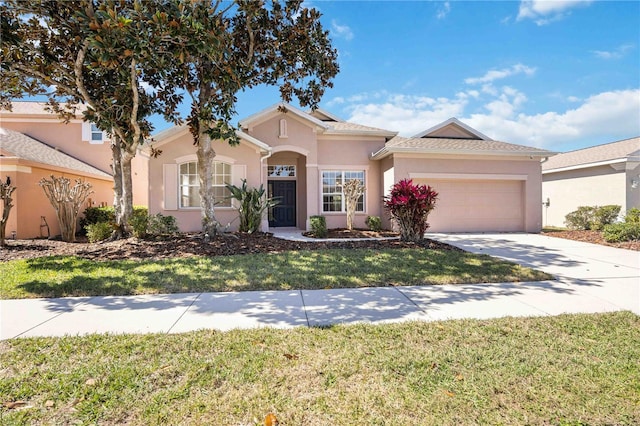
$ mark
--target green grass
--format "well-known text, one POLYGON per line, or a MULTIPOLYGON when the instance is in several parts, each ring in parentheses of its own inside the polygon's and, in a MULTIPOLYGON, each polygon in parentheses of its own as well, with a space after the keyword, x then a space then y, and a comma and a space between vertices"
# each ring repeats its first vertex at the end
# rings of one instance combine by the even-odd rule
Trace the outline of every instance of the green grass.
POLYGON ((640 317, 628 312, 590 315, 568 315, 540 318, 515 318, 379 325, 336 326, 327 328, 262 329, 226 332, 202 331, 176 335, 94 335, 83 337, 14 339, 0 343, 0 403, 23 401, 22 409, 1 408, 1 425, 44 424, 156 425, 173 424, 199 425, 204 424, 237 425, 263 424, 264 415, 273 411, 283 425, 525 425, 640 425, 640 317))
POLYGON ((19 298, 200 292, 263 290, 316 289, 395 285, 418 285, 546 280, 554 278, 545 273, 487 256, 446 250, 410 249, 356 250, 333 249, 316 251, 294 251, 282 253, 224 256, 207 258, 203 257, 176 258, 157 261, 92 261, 76 257, 46 257, 0 263, 0 299, 19 298))

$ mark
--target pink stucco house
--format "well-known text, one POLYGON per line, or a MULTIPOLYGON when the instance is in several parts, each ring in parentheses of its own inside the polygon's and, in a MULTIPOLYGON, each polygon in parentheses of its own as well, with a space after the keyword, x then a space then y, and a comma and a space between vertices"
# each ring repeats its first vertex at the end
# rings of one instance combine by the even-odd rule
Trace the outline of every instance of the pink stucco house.
MULTIPOLYGON (((14 203, 6 229, 9 238, 15 232, 16 238, 34 238, 46 236, 47 228, 43 226, 45 220, 48 225, 50 235, 54 236, 60 233, 55 211, 38 183, 43 178, 48 178, 52 175, 69 177, 72 181, 82 179, 91 183, 94 191, 86 206, 113 205, 113 180, 111 176, 111 155, 110 142, 106 134, 98 130, 90 123, 83 122, 80 115, 64 124, 56 115, 46 110, 44 104, 37 102, 12 102, 12 111, 0 110, 0 179, 10 178, 13 185, 17 188, 13 195, 14 203)), ((134 205, 148 205, 147 175, 147 158, 142 154, 137 156, 132 165, 134 172, 134 205)))
MULTIPOLYGON (((554 153, 545 150, 496 141, 453 118, 428 129, 411 138, 399 137, 395 132, 347 122, 323 110, 305 112, 281 102, 240 121, 238 134, 241 144, 233 147, 223 142, 218 143, 215 170, 220 203, 217 209, 217 219, 230 229, 237 229, 237 214, 228 198, 224 183, 239 185, 244 178, 253 187, 264 185, 272 196, 281 197, 281 203, 263 223, 263 230, 281 227, 309 228, 309 216, 320 215, 326 216, 328 228, 344 227, 346 223, 345 205, 339 184, 350 179, 359 179, 365 184, 365 193, 357 207, 356 226, 365 227, 366 216, 381 216, 388 224, 381 200, 393 183, 405 178, 431 185, 441 194, 436 209, 430 217, 431 232, 491 231, 516 231, 539 232, 542 226, 541 201, 541 161, 554 153)), ((195 231, 201 228, 198 188, 196 152, 188 128, 177 126, 156 134, 154 147, 163 151, 159 157, 149 159, 149 212, 175 216, 182 231, 195 231)))

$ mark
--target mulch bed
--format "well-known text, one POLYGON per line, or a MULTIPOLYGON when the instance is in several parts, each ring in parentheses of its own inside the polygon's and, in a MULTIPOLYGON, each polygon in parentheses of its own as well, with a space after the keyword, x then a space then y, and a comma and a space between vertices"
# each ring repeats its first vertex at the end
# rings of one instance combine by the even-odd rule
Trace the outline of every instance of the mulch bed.
POLYGON ((95 243, 88 243, 85 239, 71 244, 57 240, 40 239, 28 240, 7 240, 7 246, 0 250, 0 261, 62 255, 73 255, 92 260, 153 259, 161 259, 192 256, 218 256, 259 253, 275 253, 296 250, 316 250, 333 248, 344 249, 354 249, 365 248, 374 249, 422 247, 432 249, 461 250, 450 245, 427 239, 418 244, 402 242, 398 240, 371 240, 367 241, 301 242, 284 240, 273 237, 270 233, 247 234, 233 233, 218 237, 206 243, 199 233, 180 233, 169 237, 153 239, 141 239, 133 238, 95 243))
MULTIPOLYGON (((134 238, 96 243, 89 243, 81 236, 76 243, 68 243, 58 240, 41 239, 25 240, 7 240, 7 246, 0 249, 0 261, 4 261, 61 255, 72 255, 93 260, 160 259, 193 256, 218 256, 259 253, 275 253, 296 250, 316 250, 333 248, 344 249, 358 249, 362 248, 375 249, 424 247, 424 248, 462 251, 450 245, 427 239, 418 244, 402 242, 398 240, 330 241, 297 242, 279 239, 268 233, 249 234, 231 233, 205 242, 199 233, 181 233, 167 237, 152 239, 138 239, 134 238)), ((545 231, 544 235, 640 251, 640 241, 632 241, 621 243, 606 243, 600 231, 545 231)), ((336 229, 330 231, 329 238, 368 238, 397 236, 397 233, 386 231, 379 233, 366 230, 355 230, 351 231, 336 229)))
MULTIPOLYGON (((334 229, 329 229, 328 234, 326 238, 336 239, 353 238, 395 238, 399 237, 399 232, 381 230, 383 231, 374 231, 366 229, 354 229, 350 230, 342 228, 336 228, 334 229)), ((313 238, 314 234, 311 232, 304 232, 303 235, 309 237, 313 238)))
POLYGON ((543 234, 549 236, 590 243, 604 245, 631 250, 640 251, 640 241, 630 241, 618 243, 610 243, 604 240, 602 231, 585 230, 553 230, 551 231, 544 231, 543 234))

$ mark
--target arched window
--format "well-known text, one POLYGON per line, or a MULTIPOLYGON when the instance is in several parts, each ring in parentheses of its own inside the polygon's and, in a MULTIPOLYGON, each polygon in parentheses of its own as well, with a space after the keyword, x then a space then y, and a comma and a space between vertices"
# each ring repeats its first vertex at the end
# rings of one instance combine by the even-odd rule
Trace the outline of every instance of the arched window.
MULTIPOLYGON (((196 161, 179 164, 179 180, 180 208, 195 208, 200 206, 198 166, 196 161)), ((220 207, 231 207, 231 203, 230 194, 225 185, 231 182, 231 165, 223 162, 214 162, 213 167, 213 188, 216 205, 220 207)))

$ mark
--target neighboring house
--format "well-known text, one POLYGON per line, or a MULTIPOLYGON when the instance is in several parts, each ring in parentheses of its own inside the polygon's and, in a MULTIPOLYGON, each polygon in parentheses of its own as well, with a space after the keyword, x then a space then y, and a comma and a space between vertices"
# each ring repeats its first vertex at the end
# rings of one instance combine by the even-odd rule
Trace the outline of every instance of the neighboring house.
MULTIPOLYGON (((6 229, 9 238, 15 231, 17 238, 33 238, 47 235, 41 217, 45 218, 51 237, 60 233, 55 212, 38 181, 51 176, 64 176, 74 181, 81 178, 91 183, 94 191, 87 202, 87 206, 113 205, 113 180, 111 174, 111 147, 106 135, 90 123, 84 123, 79 115, 65 124, 56 115, 46 111, 44 103, 35 102, 13 102, 12 111, 0 110, 0 177, 4 182, 9 176, 16 190, 13 194, 14 203, 6 229)), ((147 157, 137 155, 132 164, 134 171, 134 205, 147 205, 148 183, 147 157)))
POLYGON ((542 164, 543 182, 543 217, 545 226, 564 226, 565 216, 581 206, 621 205, 623 214, 633 207, 640 207, 640 137, 628 139, 560 154, 551 158, 542 164))
MULTIPOLYGON (((222 225, 237 230, 237 215, 224 184, 228 182, 238 186, 244 178, 251 187, 266 186, 271 196, 279 197, 281 202, 263 224, 263 230, 275 227, 309 228, 309 216, 325 215, 329 229, 346 226, 346 211, 340 183, 350 179, 360 179, 366 188, 357 207, 355 226, 364 228, 367 215, 381 216, 389 226, 381 199, 394 183, 405 178, 431 185, 440 194, 436 209, 430 216, 431 231, 517 231, 538 232, 541 228, 541 159, 554 154, 548 151, 495 141, 453 118, 411 138, 398 137, 396 132, 346 122, 323 110, 306 113, 287 104, 276 104, 241 121, 238 133, 240 145, 233 147, 222 141, 215 146, 217 152, 215 169, 216 193, 220 196, 216 216, 222 225)), ((185 126, 169 128, 155 136, 155 145, 163 154, 149 161, 149 212, 175 216, 182 231, 195 231, 201 229, 201 217, 196 152, 191 134, 185 126)))

